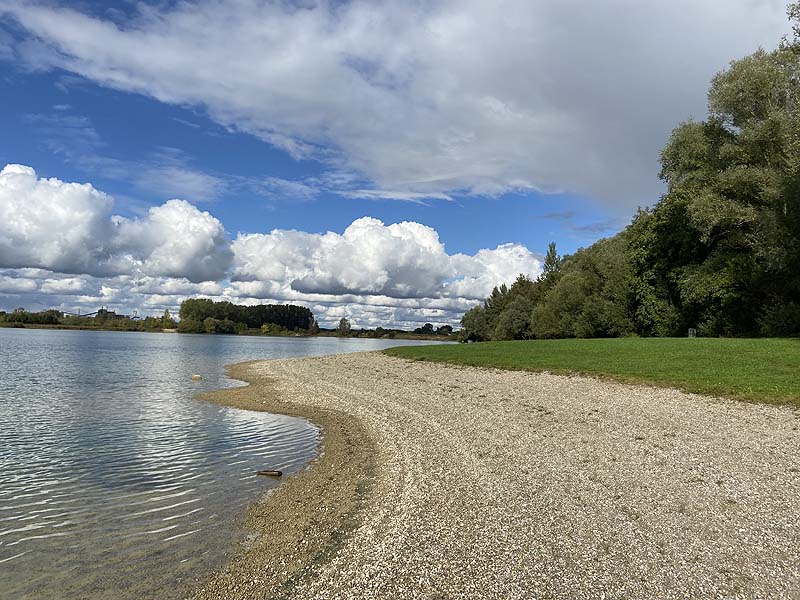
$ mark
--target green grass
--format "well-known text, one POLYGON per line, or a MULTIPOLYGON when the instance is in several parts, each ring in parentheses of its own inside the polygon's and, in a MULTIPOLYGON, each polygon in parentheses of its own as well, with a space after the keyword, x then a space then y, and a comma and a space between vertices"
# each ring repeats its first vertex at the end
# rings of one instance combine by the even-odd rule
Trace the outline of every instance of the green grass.
POLYGON ((548 371, 559 374, 576 373, 612 378, 626 382, 645 383, 676 388, 691 392, 743 400, 800 406, 800 339, 640 338, 544 340, 393 348, 385 351, 389 355, 418 360, 517 370, 548 371))

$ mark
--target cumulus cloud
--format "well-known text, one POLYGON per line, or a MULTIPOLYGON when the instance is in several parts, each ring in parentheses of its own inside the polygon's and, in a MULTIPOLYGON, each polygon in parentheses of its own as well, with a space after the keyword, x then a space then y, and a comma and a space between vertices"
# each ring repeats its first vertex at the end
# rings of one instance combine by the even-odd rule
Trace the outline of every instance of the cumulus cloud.
POLYGON ((468 307, 489 294, 493 286, 513 281, 521 272, 534 278, 541 271, 541 257, 519 244, 505 244, 473 254, 449 254, 435 229, 416 222, 384 223, 368 216, 355 220, 342 232, 313 233, 277 229, 267 233, 241 233, 231 242, 220 220, 185 201, 175 199, 151 208, 140 218, 113 216, 113 199, 90 185, 40 178, 31 167, 8 164, 0 173, 0 309, 23 305, 33 308, 57 307, 71 312, 109 306, 121 312, 175 310, 187 297, 200 296, 240 303, 291 302, 310 306, 324 324, 333 325, 340 316, 348 316, 357 326, 417 326, 426 321, 455 324, 468 307))
POLYGON ((539 259, 522 245, 508 244, 493 250, 481 250, 474 256, 460 254, 448 256, 436 230, 418 223, 406 222, 387 225, 374 218, 365 217, 355 221, 342 233, 314 234, 296 231, 276 230, 268 234, 241 234, 234 242, 234 279, 250 283, 250 292, 256 294, 276 294, 275 285, 285 285, 295 292, 307 294, 384 296, 392 298, 434 298, 446 296, 478 299, 486 296, 494 285, 512 280, 520 273, 538 275, 541 265, 539 259))
POLYGON ((116 245, 124 254, 122 260, 131 259, 143 273, 156 276, 184 277, 193 282, 215 280, 224 277, 233 257, 229 242, 222 223, 207 212, 203 212, 184 200, 169 200, 163 205, 150 208, 146 218, 133 220, 116 218, 117 230, 116 245))
POLYGON ((110 249, 107 244, 112 235, 113 227, 109 219, 113 199, 88 184, 66 183, 56 179, 38 179, 33 168, 20 165, 8 165, 0 171, 0 267, 37 267, 72 273, 104 271, 101 266, 108 260, 110 249))
POLYGON ((92 288, 87 278, 77 277, 65 277, 63 278, 48 278, 40 285, 40 291, 45 294, 66 295, 84 295, 98 290, 92 288))
POLYGON ((479 299, 487 297, 493 288, 500 283, 511 284, 520 273, 535 278, 541 271, 542 264, 539 258, 533 254, 522 244, 508 243, 499 246, 494 249, 481 249, 473 256, 461 254, 453 256, 453 265, 459 277, 447 285, 447 291, 449 296, 479 299))
POLYGON ((355 221, 341 235, 331 232, 323 235, 277 230, 269 234, 253 234, 241 236, 234 242, 236 279, 286 280, 295 291, 306 293, 346 294, 350 293, 384 295, 399 297, 430 296, 435 294, 442 281, 454 275, 449 260, 435 230, 417 223, 405 222, 386 226, 376 219, 364 217, 355 221))
POLYGON ((33 168, 20 165, 7 165, 0 173, 0 268, 40 268, 58 272, 104 276, 139 273, 153 276, 184 277, 191 281, 217 280, 223 278, 232 260, 232 252, 223 226, 216 218, 181 200, 171 200, 160 206, 152 207, 144 219, 128 219, 112 215, 113 199, 88 184, 69 183, 53 178, 38 178, 33 168))
POLYGON ((299 158, 317 158, 333 169, 362 173, 377 189, 403 193, 445 194, 463 190, 492 196, 514 188, 577 192, 629 207, 652 202, 661 188, 656 178, 658 150, 672 127, 686 117, 704 115, 707 81, 731 59, 775 43, 787 29, 784 0, 677 0, 670 2, 547 0, 437 0, 419 3, 374 2, 370 0, 291 2, 246 0, 142 4, 139 15, 121 24, 71 9, 26 2, 0 1, 0 10, 8 11, 31 36, 15 43, 16 57, 39 69, 60 68, 107 86, 148 95, 166 103, 203 107, 211 118, 227 128, 249 132, 299 158))
POLYGON ((242 304, 276 303, 288 301, 309 307, 325 327, 334 327, 341 317, 347 317, 358 327, 398 327, 412 329, 426 322, 457 325, 461 315, 475 302, 461 298, 444 298, 434 299, 347 295, 343 296, 298 294, 277 284, 271 285, 274 295, 251 295, 252 287, 263 282, 200 283, 195 285, 184 279, 118 276, 105 278, 87 276, 73 277, 41 270, 19 269, 0 271, 0 310, 11 310, 19 305, 34 310, 53 308, 73 313, 78 312, 87 313, 104 306, 121 314, 160 315, 166 308, 175 314, 181 302, 187 298, 200 296, 242 304), (72 281, 58 283, 63 279, 72 281))
POLYGON ((219 282, 213 281, 205 281, 197 283, 193 283, 184 278, 149 277, 135 279, 130 289, 132 293, 149 295, 170 296, 176 297, 181 296, 187 297, 192 296, 219 296, 223 295, 224 288, 219 282))
POLYGON ((38 288, 36 281, 22 277, 13 277, 6 275, 0 275, 0 294, 27 294, 36 291, 38 288))

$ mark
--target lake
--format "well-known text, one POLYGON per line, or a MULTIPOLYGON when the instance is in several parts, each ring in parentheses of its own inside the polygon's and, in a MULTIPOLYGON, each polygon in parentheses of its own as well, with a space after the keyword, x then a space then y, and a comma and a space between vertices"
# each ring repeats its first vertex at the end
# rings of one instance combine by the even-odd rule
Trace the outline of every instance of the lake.
POLYGON ((310 356, 370 350, 423 343, 414 341, 325 338, 288 338, 19 329, 0 329, 0 595, 4 598, 179 598, 197 577, 224 564, 245 534, 239 525, 243 508, 280 483, 254 474, 257 469, 279 469, 289 474, 299 471, 316 455, 319 431, 303 419, 222 407, 193 398, 199 392, 243 384, 225 377, 225 365, 248 360, 310 356), (203 375, 202 381, 191 381, 194 373, 203 375))

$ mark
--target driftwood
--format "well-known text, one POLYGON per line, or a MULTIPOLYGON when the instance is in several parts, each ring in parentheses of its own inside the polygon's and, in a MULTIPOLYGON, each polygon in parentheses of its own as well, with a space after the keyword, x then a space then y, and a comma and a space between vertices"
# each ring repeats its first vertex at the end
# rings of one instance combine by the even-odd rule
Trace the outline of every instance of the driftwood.
POLYGON ((262 471, 257 471, 257 475, 267 476, 274 477, 281 477, 282 475, 282 471, 278 470, 260 470, 262 471))

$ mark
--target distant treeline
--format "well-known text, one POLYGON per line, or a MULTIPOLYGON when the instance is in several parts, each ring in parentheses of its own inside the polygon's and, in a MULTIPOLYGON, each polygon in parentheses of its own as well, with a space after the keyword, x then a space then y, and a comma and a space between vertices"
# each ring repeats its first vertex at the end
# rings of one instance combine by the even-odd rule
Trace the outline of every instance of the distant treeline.
POLYGON ((176 323, 167 309, 161 317, 148 316, 142 319, 135 319, 103 309, 90 316, 67 315, 60 311, 52 309, 36 312, 28 311, 22 308, 18 308, 13 311, 7 312, 0 311, 0 325, 7 327, 42 326, 87 329, 114 329, 128 331, 151 331, 172 328, 176 328, 176 323))
POLYGON ((285 332, 300 332, 317 333, 319 328, 311 310, 305 307, 287 304, 279 305, 257 305, 251 306, 237 305, 227 301, 216 302, 208 299, 187 299, 180 305, 178 331, 188 333, 235 333, 248 329, 261 329, 264 333, 277 334, 285 332))
POLYGON ((704 336, 779 336, 800 334, 800 42, 800 4, 792 4, 789 11, 794 23, 795 41, 784 41, 774 52, 759 51, 733 64, 713 79, 708 96, 709 114, 705 121, 687 121, 675 129, 661 155, 661 178, 667 183, 667 192, 653 208, 639 211, 625 231, 561 259, 552 243, 541 276, 534 282, 521 275, 511 287, 499 286, 484 303, 463 315, 462 339, 479 340, 570 337, 653 336, 685 336, 691 327, 704 336))
POLYGON ((438 339, 453 340, 458 340, 451 325, 443 325, 435 328, 433 324, 427 323, 411 332, 400 329, 389 329, 378 326, 374 329, 353 329, 348 318, 341 318, 336 328, 331 330, 322 330, 319 334, 324 336, 333 335, 340 337, 403 339, 427 339, 434 340, 438 339))
POLYGON ((181 322, 176 322, 167 309, 160 317, 135 318, 102 308, 88 315, 72 315, 53 309, 36 312, 18 308, 10 312, 0 311, 0 327, 28 327, 78 329, 109 329, 127 331, 147 331, 176 330, 183 333, 209 333, 283 336, 302 335, 315 335, 363 338, 438 339, 456 339, 451 326, 447 325, 436 327, 428 323, 412 332, 403 330, 378 327, 374 329, 353 329, 347 319, 341 319, 336 329, 320 330, 312 311, 304 307, 292 305, 270 305, 248 306, 235 305, 229 302, 215 302, 204 299, 191 299, 182 303, 180 310, 181 322))

